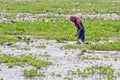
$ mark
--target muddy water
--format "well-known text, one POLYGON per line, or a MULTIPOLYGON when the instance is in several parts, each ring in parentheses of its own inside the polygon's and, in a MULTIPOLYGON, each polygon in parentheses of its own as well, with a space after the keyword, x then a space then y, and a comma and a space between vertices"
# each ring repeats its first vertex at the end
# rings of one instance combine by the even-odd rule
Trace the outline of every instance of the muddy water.
MULTIPOLYGON (((58 20, 62 21, 65 20, 69 20, 70 15, 61 14, 62 15, 54 14, 49 13, 51 14, 46 13, 48 14, 39 14, 25 13, 0 13, 0 22, 4 22, 5 23, 10 24, 16 21, 18 22, 19 21, 26 21, 30 22, 39 21, 44 21, 42 20, 47 21, 54 21, 58 20), (47 16, 49 16, 52 15, 57 16, 53 18, 51 17, 52 18, 47 18, 47 16), (62 19, 59 19, 57 18, 61 16, 62 17, 66 17, 62 19), (6 17, 9 16, 11 17, 6 17), (42 17, 44 18, 39 18, 42 17)), ((115 13, 111 13, 113 14, 108 13, 102 14, 100 13, 96 14, 98 13, 94 14, 86 14, 78 13, 76 14, 70 14, 73 15, 74 15, 82 17, 84 19, 102 19, 106 20, 109 19, 116 20, 120 20, 120 15, 119 15, 115 13)))
MULTIPOLYGON (((75 71, 78 69, 82 70, 86 68, 87 67, 89 67, 97 65, 112 65, 112 68, 116 70, 116 72, 117 74, 120 70, 120 62, 119 64, 120 58, 120 52, 116 51, 87 51, 83 53, 82 54, 81 49, 64 49, 64 45, 70 44, 74 44, 77 42, 71 41, 63 43, 57 43, 57 41, 55 40, 33 39, 33 41, 32 41, 28 44, 24 42, 19 42, 15 43, 10 46, 6 45, 0 46, 0 52, 3 53, 8 54, 12 54, 18 56, 22 54, 28 54, 30 53, 34 55, 39 59, 42 59, 48 61, 50 61, 54 64, 52 65, 42 69, 41 71, 43 71, 45 76, 43 77, 35 77, 26 79, 23 74, 23 70, 33 68, 32 66, 23 66, 25 67, 16 66, 12 68, 8 68, 7 64, 0 64, 0 78, 2 78, 5 80, 98 80, 100 79, 100 75, 99 74, 91 75, 85 78, 81 76, 80 77, 76 74, 77 75, 68 75, 68 71, 70 70, 75 71), (59 74, 60 76, 57 75, 59 74), (53 74, 54 72, 54 76, 53 74)), ((117 77, 117 80, 120 80, 120 77, 117 77)), ((107 80, 104 76, 103 80, 107 80)), ((115 74, 116 76, 118 75, 116 74, 115 74)))

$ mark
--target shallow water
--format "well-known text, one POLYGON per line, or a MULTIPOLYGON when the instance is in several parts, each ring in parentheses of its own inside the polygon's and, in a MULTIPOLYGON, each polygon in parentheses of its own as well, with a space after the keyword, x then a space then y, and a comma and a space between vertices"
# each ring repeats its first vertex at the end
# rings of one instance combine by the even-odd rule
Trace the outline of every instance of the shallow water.
MULTIPOLYGON (((71 41, 62 43, 58 43, 56 40, 34 39, 28 44, 24 42, 19 42, 15 43, 10 46, 6 45, 2 46, 0 46, 0 52, 3 53, 8 54, 12 54, 18 56, 22 54, 27 54, 31 53, 35 55, 38 59, 42 59, 48 61, 50 61, 54 64, 52 65, 42 69, 45 75, 44 77, 33 77, 32 80, 95 80, 99 80, 100 76, 99 74, 91 75, 85 78, 81 76, 75 75, 67 75, 68 71, 70 70, 75 71, 78 69, 82 70, 86 68, 87 67, 91 67, 97 65, 112 65, 112 68, 116 70, 120 71, 120 62, 119 64, 120 58, 120 52, 116 51, 91 51, 90 53, 88 52, 87 51, 82 54, 81 53, 81 49, 64 49, 64 45, 69 44, 73 44, 77 43, 75 41, 71 41), (58 74, 62 75, 60 76, 55 76, 58 74), (52 75, 52 73, 55 73, 56 75, 52 75), (45 55, 49 55, 50 56, 45 56, 45 55), (117 60, 113 59, 116 58, 117 60)), ((29 69, 34 67, 31 66, 27 67, 27 66, 22 67, 18 66, 16 66, 12 68, 7 68, 9 67, 5 64, 0 64, 0 78, 2 78, 5 80, 30 80, 32 79, 26 79, 23 75, 23 70, 25 69, 29 69)), ((105 78, 103 78, 103 80, 108 80, 105 78)), ((119 80, 120 77, 116 78, 119 80)))

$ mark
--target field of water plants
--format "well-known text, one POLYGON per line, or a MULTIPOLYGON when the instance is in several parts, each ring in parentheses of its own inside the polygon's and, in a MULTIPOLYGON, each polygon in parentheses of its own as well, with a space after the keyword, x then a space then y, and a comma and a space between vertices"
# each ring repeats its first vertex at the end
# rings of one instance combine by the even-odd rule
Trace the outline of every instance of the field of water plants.
POLYGON ((0 80, 120 80, 120 41, 120 0, 0 0, 0 80), (70 15, 75 15, 81 18, 86 30, 85 37, 85 44, 76 44, 76 39, 77 39, 74 35, 76 32, 76 28, 74 24, 69 20, 70 15))

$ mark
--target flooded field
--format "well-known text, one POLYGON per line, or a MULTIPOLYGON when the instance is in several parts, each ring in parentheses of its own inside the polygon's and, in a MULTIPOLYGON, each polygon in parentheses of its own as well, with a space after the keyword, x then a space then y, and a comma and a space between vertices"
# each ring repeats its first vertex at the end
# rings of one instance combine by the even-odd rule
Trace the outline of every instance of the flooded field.
POLYGON ((120 80, 120 0, 63 0, 0 0, 0 80, 120 80), (73 33, 76 33, 76 28, 74 24, 70 20, 71 15, 77 16, 81 18, 83 24, 86 30, 85 35, 85 44, 76 44, 76 38, 73 33))
POLYGON ((25 66, 27 65, 19 66, 15 66, 12 68, 8 68, 7 64, 0 64, 0 77, 4 79, 5 80, 92 80, 108 80, 108 75, 98 72, 92 73, 88 73, 88 75, 86 76, 81 74, 80 76, 77 71, 79 68, 82 72, 83 71, 87 68, 89 68, 97 65, 98 66, 103 66, 103 67, 107 66, 111 66, 111 68, 115 70, 113 75, 113 79, 118 80, 120 79, 120 65, 119 60, 120 62, 120 56, 119 51, 96 51, 84 49, 65 49, 64 46, 68 44, 76 44, 76 42, 74 41, 67 41, 63 43, 59 43, 55 40, 36 39, 32 39, 29 43, 24 42, 20 42, 14 43, 11 45, 4 44, 3 46, 0 46, 0 52, 5 54, 9 54, 17 56, 24 54, 28 55, 29 54, 33 54, 38 59, 39 59, 52 62, 52 65, 39 69, 38 70, 42 71, 44 75, 45 76, 35 76, 28 78, 27 78, 24 76, 23 72, 26 68, 28 70, 34 68, 34 66, 25 66))

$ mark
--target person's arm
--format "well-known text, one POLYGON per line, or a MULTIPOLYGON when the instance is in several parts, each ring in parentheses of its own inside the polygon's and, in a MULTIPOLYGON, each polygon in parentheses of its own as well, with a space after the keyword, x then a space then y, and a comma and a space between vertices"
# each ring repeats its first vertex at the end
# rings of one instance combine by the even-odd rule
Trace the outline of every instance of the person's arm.
POLYGON ((79 27, 78 33, 82 30, 82 26, 79 24, 78 28, 79 27))
POLYGON ((78 28, 75 34, 75 36, 78 36, 78 30, 79 32, 78 28))
POLYGON ((76 36, 79 35, 80 31, 82 30, 82 26, 80 24, 76 27, 79 27, 79 29, 77 29, 76 36))

